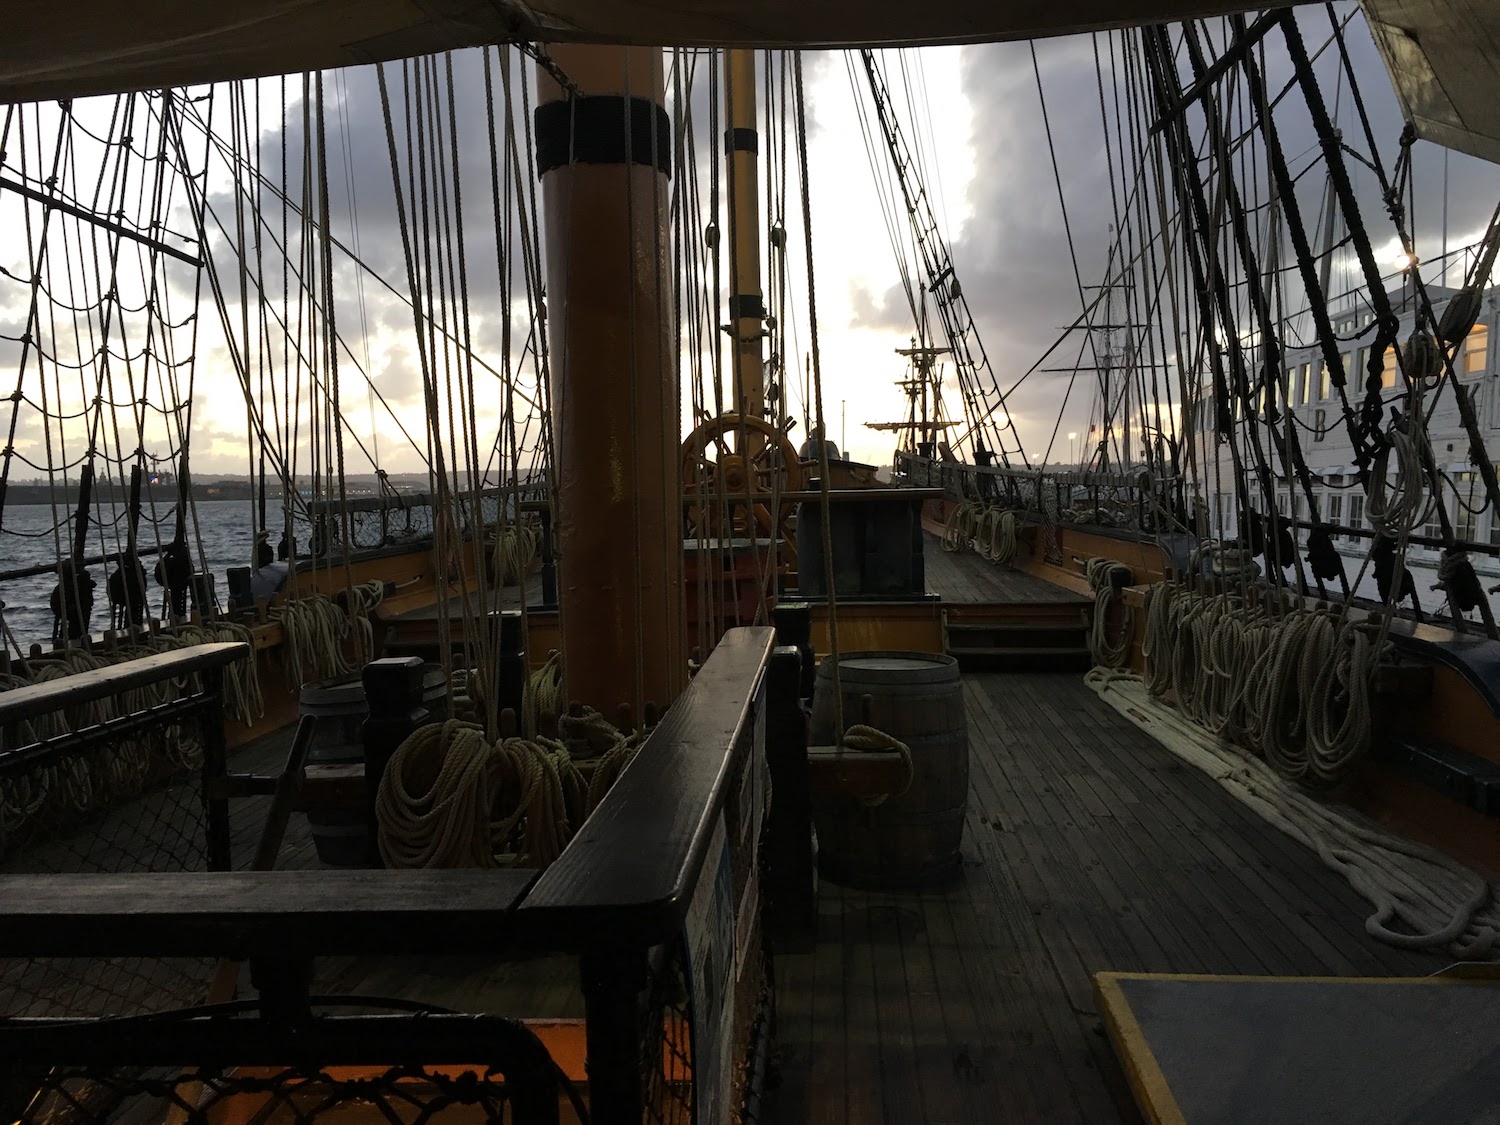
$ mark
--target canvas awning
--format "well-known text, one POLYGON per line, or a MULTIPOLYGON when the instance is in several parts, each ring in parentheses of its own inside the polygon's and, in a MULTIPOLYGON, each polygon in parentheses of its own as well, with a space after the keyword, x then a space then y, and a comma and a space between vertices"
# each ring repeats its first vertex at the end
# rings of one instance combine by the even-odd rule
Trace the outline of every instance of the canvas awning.
POLYGON ((1051 0, 1046 4, 1001 0, 762 0, 749 4, 736 0, 500 0, 8 0, 0 30, 0 102, 50 99, 332 68, 412 56, 513 38, 537 41, 589 41, 671 46, 829 47, 980 42, 1017 39, 1249 10, 1259 6, 1251 0, 1051 0))
POLYGON ((1363 0, 1366 15, 1407 117, 1421 138, 1492 161, 1500 162, 1500 4, 1493 0, 1363 0))

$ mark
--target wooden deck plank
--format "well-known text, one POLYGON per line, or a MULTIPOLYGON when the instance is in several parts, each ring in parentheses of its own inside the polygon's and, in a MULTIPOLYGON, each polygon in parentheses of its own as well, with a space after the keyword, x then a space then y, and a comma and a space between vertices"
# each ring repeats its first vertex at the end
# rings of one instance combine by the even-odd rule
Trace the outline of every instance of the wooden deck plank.
MULTIPOLYGON (((889 1087, 915 1081, 923 1120, 943 1121, 956 1112, 985 1121, 1134 1121, 1139 1119, 1095 1013, 1089 985, 1093 972, 1129 966, 1139 971, 1351 975, 1422 975, 1443 967, 1445 957, 1385 948, 1363 932, 1367 904, 1305 848, 1259 820, 1209 779, 1181 762, 1098 700, 1076 675, 987 673, 965 678, 970 720, 971 798, 964 847, 964 878, 953 888, 880 896, 921 920, 901 942, 917 1069, 881 1066, 882 1106, 906 1106, 913 1092, 889 1087)), ((817 1060, 827 1037, 859 1034, 810 1015, 834 1003, 848 1021, 863 1010, 835 991, 873 962, 883 971, 889 950, 850 946, 873 938, 858 922, 826 931, 815 954, 779 960, 781 1017, 800 1026, 801 1050, 786 1055, 786 1088, 800 1091, 794 1108, 771 1100, 772 1120, 859 1121, 847 1097, 855 1077, 831 1083, 827 1061, 795 1076, 797 1059, 817 1060)), ((824 884, 822 910, 845 910, 854 893, 824 884)), ((880 1034, 888 1032, 882 991, 880 1034)))
POLYGON ((1091 604, 1087 598, 1027 573, 989 562, 973 551, 949 552, 944 550, 939 537, 924 533, 924 561, 927 589, 951 604, 1076 604, 1082 606, 1091 604))

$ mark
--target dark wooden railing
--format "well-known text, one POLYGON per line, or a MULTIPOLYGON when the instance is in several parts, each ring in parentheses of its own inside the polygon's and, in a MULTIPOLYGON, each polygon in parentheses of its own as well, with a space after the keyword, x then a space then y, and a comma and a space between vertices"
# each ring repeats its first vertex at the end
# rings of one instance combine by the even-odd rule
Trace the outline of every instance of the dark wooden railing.
MULTIPOLYGON (((427 957, 531 955, 547 949, 576 955, 586 1012, 589 1121, 611 1125, 679 1115, 682 1120, 720 1120, 739 1084, 731 1067, 709 1067, 707 1060, 764 1058, 766 946, 762 927, 763 882, 776 884, 774 853, 783 860, 782 882, 802 887, 801 916, 810 914, 810 869, 787 879, 784 863, 811 865, 805 838, 798 847, 762 847, 768 831, 767 730, 787 731, 791 751, 776 768, 794 780, 806 746, 794 737, 801 732, 796 649, 780 649, 779 675, 768 678, 775 632, 768 627, 730 630, 562 856, 538 878, 533 871, 358 871, 201 873, 160 876, 0 876, 0 957, 128 957, 130 955, 247 959, 259 999, 129 1022, 0 1018, 0 1051, 9 1060, 66 1069, 117 1083, 119 1066, 226 1067, 278 1062, 302 1066, 302 1073, 338 1063, 430 1065, 483 1062, 502 1075, 514 1121, 557 1121, 559 1097, 572 1094, 562 1073, 523 1025, 489 1015, 327 1015, 310 995, 314 956, 422 954, 427 957), (779 717, 768 717, 770 680, 779 717)), ((782 817, 786 832, 807 836, 807 815, 782 817)), ((805 791, 788 808, 806 808, 805 791)))

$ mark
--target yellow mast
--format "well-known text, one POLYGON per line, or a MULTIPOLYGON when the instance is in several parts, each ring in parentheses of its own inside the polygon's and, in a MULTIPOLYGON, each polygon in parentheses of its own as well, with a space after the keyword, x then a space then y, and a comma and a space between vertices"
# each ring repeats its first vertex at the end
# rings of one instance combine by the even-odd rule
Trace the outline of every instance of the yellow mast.
POLYGON ((646 703, 665 709, 686 683, 679 427, 680 409, 668 240, 668 178, 671 167, 671 127, 664 106, 662 53, 659 48, 558 45, 550 52, 560 71, 577 88, 570 93, 546 73, 539 76, 537 155, 543 190, 557 495, 557 534, 560 559, 560 611, 567 698, 592 706, 614 722, 626 704, 639 724, 646 703))
MULTIPOLYGON (((758 157, 756 51, 735 48, 724 52, 724 81, 727 125, 724 140, 727 167, 732 285, 728 303, 729 320, 734 342, 732 354, 733 410, 753 418, 765 417, 765 392, 762 344, 765 315, 760 266, 758 157)), ((752 454, 764 439, 747 433, 752 454)))

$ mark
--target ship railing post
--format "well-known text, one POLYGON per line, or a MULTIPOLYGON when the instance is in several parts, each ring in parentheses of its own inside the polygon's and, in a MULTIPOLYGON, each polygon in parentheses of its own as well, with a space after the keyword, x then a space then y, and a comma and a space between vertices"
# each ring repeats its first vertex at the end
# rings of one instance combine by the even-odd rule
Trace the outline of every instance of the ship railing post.
POLYGON ((815 943, 817 926, 815 849, 808 767, 808 725, 802 702, 802 658, 797 648, 786 644, 773 650, 766 674, 766 756, 770 777, 771 801, 766 821, 764 845, 766 880, 766 924, 773 944, 778 950, 804 951, 815 943))
MULTIPOLYGON (((556 568, 553 547, 551 502, 541 508, 540 512, 541 586, 542 608, 556 609, 558 600, 556 578, 556 568)), ((524 597, 525 586, 523 578, 522 587, 522 596, 524 597)))
POLYGON ((368 848, 367 865, 373 868, 383 867, 379 851, 376 805, 381 778, 392 755, 411 733, 428 721, 430 714, 423 704, 423 660, 415 656, 378 659, 366 665, 362 673, 362 682, 370 712, 363 726, 365 802, 368 848))
POLYGON ((224 672, 221 666, 205 666, 199 670, 205 703, 201 711, 202 719, 203 759, 201 779, 207 824, 206 848, 208 869, 214 871, 227 871, 232 869, 232 851, 228 801, 223 784, 227 774, 227 746, 224 725, 224 672))
POLYGON ((590 1117, 594 1125, 642 1125, 646 1093, 643 1081, 642 1034, 639 999, 649 980, 646 951, 631 948, 599 949, 582 954, 579 964, 586 1016, 586 1046, 590 1117))

